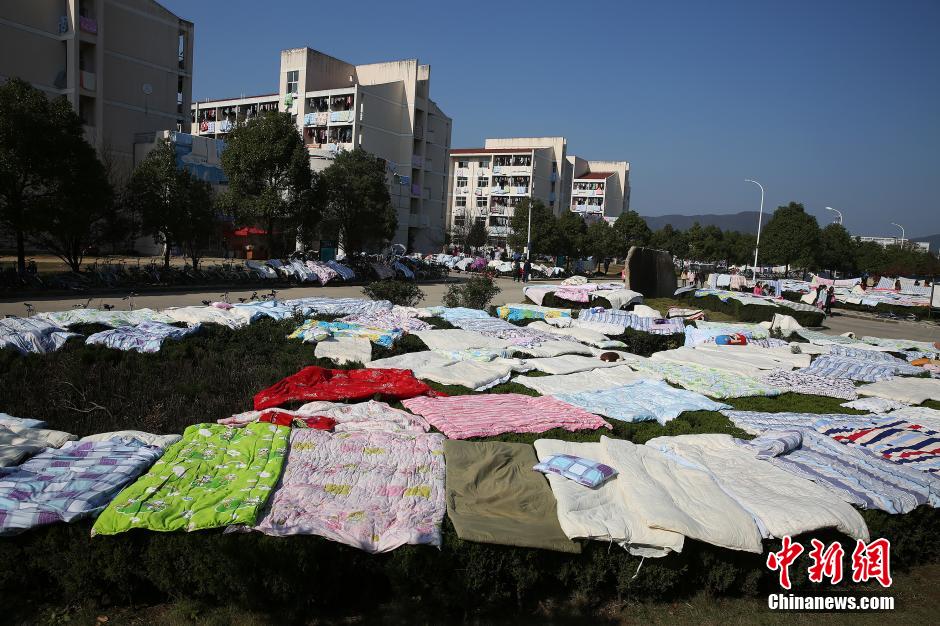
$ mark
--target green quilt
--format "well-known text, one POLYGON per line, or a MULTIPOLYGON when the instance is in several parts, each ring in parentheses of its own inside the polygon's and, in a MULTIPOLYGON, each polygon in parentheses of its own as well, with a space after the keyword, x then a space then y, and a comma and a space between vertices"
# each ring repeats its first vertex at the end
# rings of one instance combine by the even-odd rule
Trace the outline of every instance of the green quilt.
POLYGON ((291 428, 258 422, 237 429, 215 424, 197 424, 187 428, 182 440, 171 446, 147 473, 121 492, 99 516, 91 534, 115 534, 137 528, 156 531, 195 530, 238 524, 254 525, 261 509, 268 499, 282 472, 291 428))

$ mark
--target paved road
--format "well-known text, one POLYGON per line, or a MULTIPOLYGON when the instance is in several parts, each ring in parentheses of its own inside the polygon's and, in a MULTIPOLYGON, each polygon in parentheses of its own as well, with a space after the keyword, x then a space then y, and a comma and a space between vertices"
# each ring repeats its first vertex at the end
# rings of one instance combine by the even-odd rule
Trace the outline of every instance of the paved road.
MULTIPOLYGON (((852 317, 844 315, 837 315, 828 319, 824 332, 839 334, 851 331, 861 336, 866 335, 927 341, 940 341, 940 326, 933 322, 887 322, 874 317, 865 318, 851 312, 852 317)), ((219 300, 221 293, 220 289, 210 291, 158 293, 147 295, 139 295, 134 298, 134 307, 159 309, 175 306, 198 305, 204 300, 219 300)), ((316 296, 347 297, 362 297, 361 286, 329 286, 325 287, 291 287, 278 290, 278 297, 283 299, 316 296)), ((87 298, 63 298, 59 296, 35 297, 25 300, 33 305, 36 312, 65 310, 86 303, 87 298)), ((496 279, 502 290, 492 302, 497 305, 513 302, 519 302, 523 300, 521 284, 508 279, 496 279)), ((426 293, 423 305, 438 305, 447 289, 448 283, 422 284, 421 289, 426 293)), ((23 299, 0 299, 0 315, 22 315, 26 312, 23 299)), ((89 306, 100 309, 105 302, 119 308, 128 308, 128 302, 117 295, 95 297, 89 306)), ((230 301, 251 296, 254 290, 229 291, 230 301)))

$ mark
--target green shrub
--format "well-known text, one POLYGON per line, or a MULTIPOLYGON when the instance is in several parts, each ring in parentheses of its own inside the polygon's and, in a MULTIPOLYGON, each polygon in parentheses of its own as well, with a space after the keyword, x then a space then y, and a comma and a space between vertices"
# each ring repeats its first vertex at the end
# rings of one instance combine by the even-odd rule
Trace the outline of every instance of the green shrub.
POLYGON ((775 307, 751 304, 746 305, 736 300, 730 299, 726 302, 713 295, 701 297, 695 297, 690 294, 683 294, 677 297, 684 300, 692 307, 724 313, 735 317, 737 321, 755 323, 771 321, 776 313, 792 316, 801 325, 811 327, 821 326, 825 318, 825 314, 821 311, 804 311, 783 307, 775 307))
POLYGON ((414 307, 427 295, 413 282, 388 279, 373 282, 365 286, 362 291, 369 298, 375 300, 387 300, 396 305, 407 307, 414 307))
POLYGON ((443 304, 448 307, 464 307, 478 309, 486 309, 492 300, 501 290, 490 276, 486 274, 478 274, 469 277, 463 284, 451 284, 442 300, 443 304))

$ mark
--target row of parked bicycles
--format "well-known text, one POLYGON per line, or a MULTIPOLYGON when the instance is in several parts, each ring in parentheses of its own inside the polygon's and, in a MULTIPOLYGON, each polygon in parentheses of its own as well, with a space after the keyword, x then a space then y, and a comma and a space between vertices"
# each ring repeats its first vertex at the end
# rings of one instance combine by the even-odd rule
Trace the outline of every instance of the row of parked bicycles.
POLYGON ((0 292, 11 293, 50 291, 78 292, 113 289, 139 289, 182 286, 201 286, 222 285, 241 286, 304 283, 365 283, 381 279, 422 280, 437 280, 446 277, 449 271, 446 266, 409 256, 387 255, 357 255, 332 263, 346 269, 316 272, 313 268, 328 266, 312 252, 294 252, 289 258, 253 261, 236 260, 208 263, 175 265, 165 268, 161 258, 98 258, 84 266, 81 272, 39 272, 35 260, 29 259, 25 273, 18 271, 15 264, 5 264, 0 270, 0 292))

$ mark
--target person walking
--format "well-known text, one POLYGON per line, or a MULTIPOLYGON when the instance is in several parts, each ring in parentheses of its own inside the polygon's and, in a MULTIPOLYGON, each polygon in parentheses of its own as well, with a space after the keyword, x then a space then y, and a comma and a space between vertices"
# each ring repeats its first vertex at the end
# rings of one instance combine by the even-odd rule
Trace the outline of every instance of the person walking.
POLYGON ((531 263, 528 256, 526 258, 523 267, 523 283, 528 283, 531 271, 531 263))
POLYGON ((606 276, 608 273, 609 267, 611 263, 611 259, 609 258, 605 258, 604 261, 604 275, 606 276))
POLYGON ((514 282, 519 282, 521 279, 521 268, 519 258, 515 256, 513 263, 513 278, 514 282))
POLYGON ((825 313, 827 316, 831 316, 832 312, 831 313, 832 305, 835 301, 834 286, 830 286, 828 289, 825 309, 825 313))

